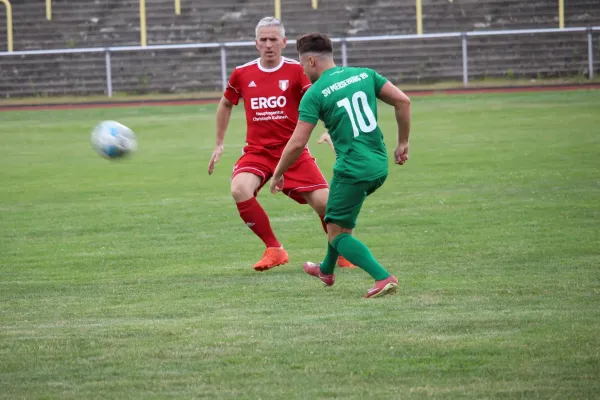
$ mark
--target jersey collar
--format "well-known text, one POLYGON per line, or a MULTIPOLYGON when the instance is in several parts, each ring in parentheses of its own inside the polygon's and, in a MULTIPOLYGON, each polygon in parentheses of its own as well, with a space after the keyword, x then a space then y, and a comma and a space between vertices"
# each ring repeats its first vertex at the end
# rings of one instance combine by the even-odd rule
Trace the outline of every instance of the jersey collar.
POLYGON ((257 64, 259 69, 264 72, 274 72, 280 69, 284 63, 284 59, 285 59, 282 55, 280 63, 276 66, 272 68, 266 68, 261 65, 260 59, 259 57, 258 62, 257 64))

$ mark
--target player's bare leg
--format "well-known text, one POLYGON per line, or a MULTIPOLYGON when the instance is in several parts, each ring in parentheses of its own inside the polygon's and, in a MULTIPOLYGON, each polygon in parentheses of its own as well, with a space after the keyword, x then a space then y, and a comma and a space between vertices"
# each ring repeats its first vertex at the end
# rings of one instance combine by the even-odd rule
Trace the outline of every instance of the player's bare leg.
POLYGON ((260 186, 262 182, 260 177, 251 173, 242 172, 235 175, 231 182, 231 193, 236 203, 241 218, 252 231, 264 242, 266 249, 261 259, 254 265, 254 269, 258 271, 264 271, 289 262, 288 254, 283 248, 273 232, 271 226, 268 216, 262 207, 258 202, 254 194, 260 186))
MULTIPOLYGON (((318 190, 303 193, 302 195, 310 206, 314 209, 319 216, 324 230, 326 234, 328 233, 327 229, 327 225, 324 220, 326 209, 327 202, 329 191, 328 189, 318 189, 318 190)), ((337 266, 344 268, 355 268, 357 267, 341 255, 337 255, 337 266)))

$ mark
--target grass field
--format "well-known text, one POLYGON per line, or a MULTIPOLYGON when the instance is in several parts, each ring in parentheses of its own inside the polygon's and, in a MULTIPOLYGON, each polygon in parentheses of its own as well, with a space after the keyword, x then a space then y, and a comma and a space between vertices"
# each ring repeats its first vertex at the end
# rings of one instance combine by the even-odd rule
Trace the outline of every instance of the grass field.
MULTIPOLYGON (((263 273, 253 272, 252 265, 262 254, 262 245, 241 221, 229 193, 229 174, 243 142, 244 122, 242 109, 236 109, 228 134, 224 156, 211 178, 205 172, 214 141, 214 105, 195 106, 0 112, 0 398, 150 399, 155 398, 271 399, 363 398, 436 399, 597 399, 600 390, 600 91, 575 92, 440 96, 413 99, 413 131, 410 160, 403 168, 392 166, 388 182, 366 202, 356 233, 402 282, 397 295, 373 300, 361 299, 373 281, 361 270, 341 270, 334 288, 326 289, 301 270, 303 260, 319 261, 327 244, 318 219, 308 208, 263 191, 259 196, 291 258, 291 264, 263 273), (89 132, 102 119, 117 119, 137 132, 140 149, 132 158, 115 163, 102 159, 90 149, 89 132)), ((392 110, 380 107, 380 119, 390 150, 395 142, 392 110)), ((311 147, 327 177, 331 177, 332 152, 312 142, 311 147)))

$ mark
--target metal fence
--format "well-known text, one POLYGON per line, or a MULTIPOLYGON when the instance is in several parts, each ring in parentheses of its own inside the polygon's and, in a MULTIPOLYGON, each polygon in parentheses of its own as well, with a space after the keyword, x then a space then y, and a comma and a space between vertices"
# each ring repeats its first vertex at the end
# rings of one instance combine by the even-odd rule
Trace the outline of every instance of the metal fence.
MULTIPOLYGON (((333 42, 339 44, 341 54, 340 59, 343 66, 348 65, 348 57, 349 45, 353 43, 370 42, 413 41, 427 39, 455 39, 461 43, 462 73, 463 86, 467 87, 469 80, 469 38, 483 37, 531 35, 556 34, 576 33, 587 34, 587 70, 589 79, 594 79, 594 32, 600 32, 600 26, 593 27, 576 27, 560 29, 532 29, 438 33, 418 35, 398 35, 340 38, 332 38, 333 42)), ((4 52, 0 52, 0 57, 15 56, 49 55, 66 54, 82 54, 89 53, 104 54, 106 87, 105 93, 111 98, 113 94, 113 68, 110 56, 115 53, 126 52, 139 52, 194 49, 220 49, 220 72, 222 89, 226 86, 228 78, 227 62, 228 58, 228 49, 253 47, 255 43, 251 41, 241 41, 238 42, 179 44, 140 46, 127 46, 99 48, 62 49, 4 52)), ((287 43, 294 44, 295 40, 291 40, 287 43)))

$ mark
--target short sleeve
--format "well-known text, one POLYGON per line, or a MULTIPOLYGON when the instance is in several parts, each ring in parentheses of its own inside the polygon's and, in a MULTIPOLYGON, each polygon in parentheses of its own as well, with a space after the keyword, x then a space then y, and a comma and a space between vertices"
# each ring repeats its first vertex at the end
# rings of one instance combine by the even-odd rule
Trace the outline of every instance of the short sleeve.
POLYGON ((377 72, 373 70, 369 70, 373 78, 374 82, 375 93, 378 94, 382 88, 388 81, 388 80, 377 72))
POLYGON ((299 120, 315 125, 319 122, 319 93, 315 90, 313 90, 315 86, 311 86, 303 97, 300 103, 299 110, 299 120))
POLYGON ((239 81, 239 74, 236 68, 231 75, 224 93, 224 97, 232 103, 232 104, 237 105, 241 96, 242 96, 241 89, 239 81))

